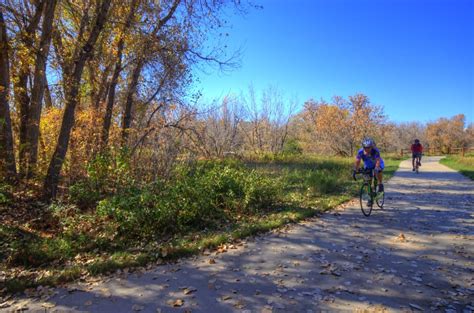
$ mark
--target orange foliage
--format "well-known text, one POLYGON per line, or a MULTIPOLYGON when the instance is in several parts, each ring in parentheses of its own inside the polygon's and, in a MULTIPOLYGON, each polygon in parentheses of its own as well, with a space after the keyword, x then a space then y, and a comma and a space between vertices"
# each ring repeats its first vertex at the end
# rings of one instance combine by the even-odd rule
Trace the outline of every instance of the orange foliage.
MULTIPOLYGON (((90 107, 82 109, 77 112, 75 125, 72 132, 68 151, 62 173, 63 176, 68 177, 68 182, 74 182, 78 178, 86 176, 86 166, 99 151, 100 134, 102 129, 102 113, 90 107)), ((41 118, 40 129, 39 165, 38 172, 41 176, 45 175, 48 166, 52 156, 54 147, 53 143, 57 141, 61 124, 63 113, 63 109, 54 107, 44 111, 41 118)), ((120 129, 116 124, 112 124, 110 131, 110 146, 119 145, 120 129)))

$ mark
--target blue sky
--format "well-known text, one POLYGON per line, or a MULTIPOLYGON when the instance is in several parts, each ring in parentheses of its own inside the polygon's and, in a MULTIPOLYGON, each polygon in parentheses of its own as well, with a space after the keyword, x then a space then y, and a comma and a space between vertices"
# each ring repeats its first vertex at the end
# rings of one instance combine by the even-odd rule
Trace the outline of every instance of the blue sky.
POLYGON ((263 10, 253 10, 245 16, 228 14, 230 24, 228 45, 230 50, 242 48, 241 66, 227 74, 216 71, 197 72, 200 82, 194 86, 201 90, 206 99, 214 99, 229 93, 239 93, 247 90, 251 82, 258 91, 271 85, 277 87, 289 97, 296 95, 301 103, 310 98, 328 100, 335 95, 347 96, 360 92, 369 96, 372 102, 383 106, 391 121, 432 121, 440 117, 448 117, 461 113, 466 114, 468 122, 474 122, 474 0, 257 0, 253 2, 263 5, 263 10))

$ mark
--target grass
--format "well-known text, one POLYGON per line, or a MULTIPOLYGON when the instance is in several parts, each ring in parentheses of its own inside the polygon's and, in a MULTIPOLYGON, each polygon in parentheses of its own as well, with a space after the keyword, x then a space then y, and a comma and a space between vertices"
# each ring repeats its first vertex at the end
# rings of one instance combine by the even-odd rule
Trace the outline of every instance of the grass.
POLYGON ((465 156, 464 157, 456 155, 450 155, 440 160, 440 163, 445 165, 453 169, 458 171, 465 176, 471 179, 472 180, 474 180, 474 154, 469 154, 465 156))
MULTIPOLYGON (((256 172, 255 177, 264 177, 258 182, 278 181, 278 191, 276 203, 264 209, 257 209, 249 211, 229 210, 217 221, 204 228, 187 228, 160 238, 128 238, 116 236, 117 225, 107 217, 99 217, 93 213, 85 214, 66 205, 63 209, 59 206, 53 209, 60 223, 59 231, 53 235, 28 228, 24 225, 12 226, 0 225, 0 271, 15 273, 7 277, 3 287, 9 292, 15 292, 40 285, 54 285, 87 276, 113 272, 119 269, 141 267, 156 261, 164 262, 199 253, 206 249, 211 249, 280 227, 289 223, 295 223, 333 208, 355 196, 360 183, 351 180, 352 158, 333 158, 314 156, 300 156, 267 161, 253 161, 245 164, 246 170, 256 172)), ((385 180, 391 177, 402 159, 396 158, 386 158, 385 180)), ((252 195, 259 194, 252 188, 252 195)))

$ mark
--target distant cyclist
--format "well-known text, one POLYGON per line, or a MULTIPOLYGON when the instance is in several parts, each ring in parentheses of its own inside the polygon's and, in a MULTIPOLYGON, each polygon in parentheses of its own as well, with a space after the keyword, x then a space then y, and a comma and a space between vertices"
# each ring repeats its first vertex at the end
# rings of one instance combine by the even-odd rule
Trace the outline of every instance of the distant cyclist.
POLYGON ((415 159, 419 158, 418 159, 418 166, 421 166, 421 161, 423 149, 423 147, 421 144, 419 139, 415 139, 413 144, 411 145, 412 159, 412 171, 415 171, 415 159))
POLYGON ((364 162, 364 168, 374 170, 377 178, 378 184, 378 192, 384 192, 383 177, 382 172, 384 168, 384 162, 380 154, 380 152, 376 147, 374 140, 370 138, 365 138, 362 142, 362 147, 357 153, 355 162, 354 167, 354 175, 358 171, 360 166, 361 160, 364 162))

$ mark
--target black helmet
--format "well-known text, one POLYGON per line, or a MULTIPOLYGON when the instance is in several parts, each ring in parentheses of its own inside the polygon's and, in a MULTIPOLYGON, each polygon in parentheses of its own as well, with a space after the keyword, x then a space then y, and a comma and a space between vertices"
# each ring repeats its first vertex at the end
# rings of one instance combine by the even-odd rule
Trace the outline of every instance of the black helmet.
POLYGON ((375 143, 373 139, 369 137, 367 137, 362 140, 362 145, 364 148, 371 147, 375 147, 375 143))
POLYGON ((420 140, 418 139, 416 139, 414 140, 415 144, 421 143, 420 142, 420 140))

